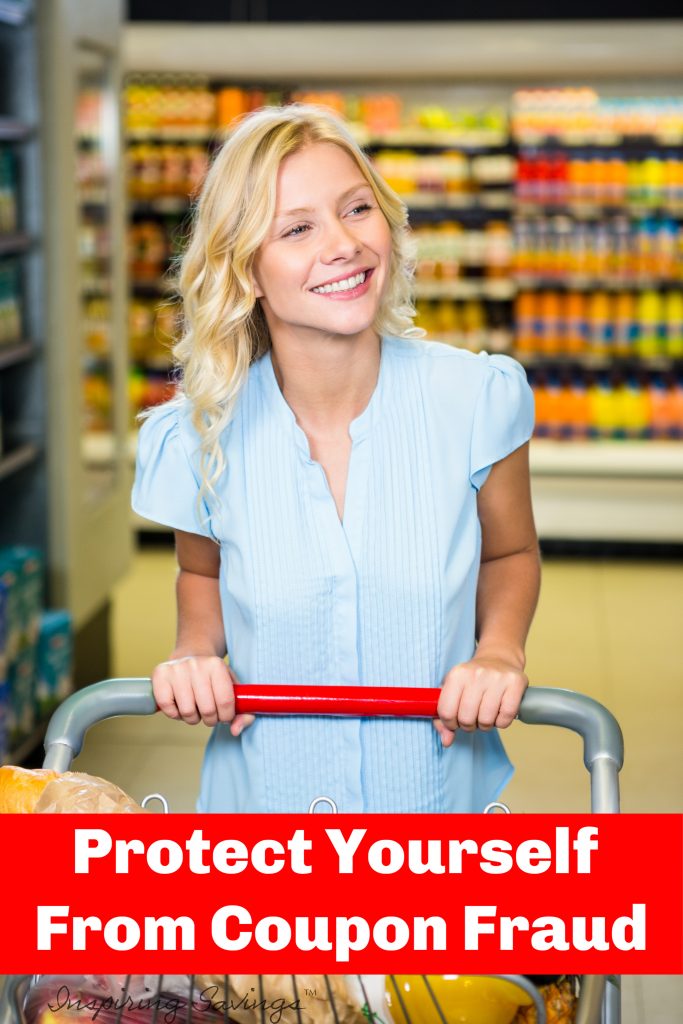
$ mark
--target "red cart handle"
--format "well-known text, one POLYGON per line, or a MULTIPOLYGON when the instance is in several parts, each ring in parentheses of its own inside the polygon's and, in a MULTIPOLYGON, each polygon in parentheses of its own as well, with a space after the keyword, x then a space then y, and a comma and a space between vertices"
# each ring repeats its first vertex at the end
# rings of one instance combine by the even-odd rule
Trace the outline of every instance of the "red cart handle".
POLYGON ((307 714, 363 716, 422 717, 436 718, 438 700, 441 692, 440 688, 398 687, 332 686, 298 686, 264 685, 254 686, 239 684, 234 687, 237 713, 268 714, 307 714))

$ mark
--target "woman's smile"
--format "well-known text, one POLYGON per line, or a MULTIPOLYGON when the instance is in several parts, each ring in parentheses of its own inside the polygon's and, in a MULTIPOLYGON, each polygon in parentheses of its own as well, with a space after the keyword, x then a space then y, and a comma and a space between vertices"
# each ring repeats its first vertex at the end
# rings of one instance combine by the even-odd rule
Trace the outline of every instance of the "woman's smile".
POLYGON ((327 298, 345 300, 354 299, 366 293, 369 287, 369 281, 374 269, 367 269, 351 275, 311 289, 314 293, 327 298))

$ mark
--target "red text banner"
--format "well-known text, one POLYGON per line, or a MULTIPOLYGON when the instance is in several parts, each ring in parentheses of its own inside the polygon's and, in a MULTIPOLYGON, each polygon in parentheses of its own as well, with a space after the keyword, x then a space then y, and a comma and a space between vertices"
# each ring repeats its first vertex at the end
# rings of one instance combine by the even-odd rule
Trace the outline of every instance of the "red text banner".
POLYGON ((675 815, 313 815, 119 815, 6 815, 2 819, 5 926, 0 934, 0 968, 2 974, 161 973, 271 974, 378 973, 672 974, 683 971, 683 816, 675 815))

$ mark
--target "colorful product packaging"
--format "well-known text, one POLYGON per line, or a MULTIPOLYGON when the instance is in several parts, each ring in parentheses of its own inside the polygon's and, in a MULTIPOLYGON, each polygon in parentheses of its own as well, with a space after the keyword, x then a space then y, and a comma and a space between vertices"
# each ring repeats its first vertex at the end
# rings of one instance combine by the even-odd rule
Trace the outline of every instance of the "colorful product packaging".
POLYGON ((38 712, 41 716, 49 713, 73 690, 73 640, 71 615, 66 610, 54 610, 43 613, 40 620, 37 654, 35 695, 38 712))

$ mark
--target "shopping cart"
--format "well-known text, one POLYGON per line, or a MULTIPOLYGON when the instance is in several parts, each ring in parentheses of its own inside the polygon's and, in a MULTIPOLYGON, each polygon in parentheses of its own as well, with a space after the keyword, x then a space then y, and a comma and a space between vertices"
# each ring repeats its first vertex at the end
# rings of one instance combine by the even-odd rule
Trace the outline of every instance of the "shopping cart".
MULTIPOLYGON (((590 775, 592 813, 619 813, 618 775, 623 763, 623 739, 618 723, 606 708, 585 695, 562 689, 529 687, 522 701, 517 720, 527 724, 546 724, 570 729, 582 736, 584 763, 590 775)), ((360 716, 435 717, 439 691, 432 688, 239 686, 235 687, 237 713, 350 715, 360 716)), ((66 772, 80 751, 85 733, 95 723, 122 715, 150 715, 158 712, 149 679, 115 679, 93 684, 72 695, 54 713, 46 734, 44 767, 66 772)), ((593 976, 581 980, 576 1024, 621 1024, 619 978, 593 976)), ((31 980, 23 976, 8 979, 0 1001, 0 1024, 25 1024, 22 1005, 31 980)), ((545 1010, 534 986, 520 976, 498 976, 515 983, 529 993, 537 1009, 538 1024, 546 1024, 545 1010)), ((192 978, 188 979, 187 1024, 193 1024, 192 978)), ((441 1024, 450 1024, 426 980, 441 1024)), ((388 978, 400 1003, 400 990, 394 978, 388 978)), ((333 998, 330 1003, 333 1023, 338 1020, 333 998)), ((406 1021, 412 1020, 402 1005, 406 1021)), ((122 1024, 120 1012, 114 1024, 122 1024)), ((231 1020, 226 1010, 225 1024, 231 1020)), ((149 1024, 158 1024, 154 1016, 149 1024)))

